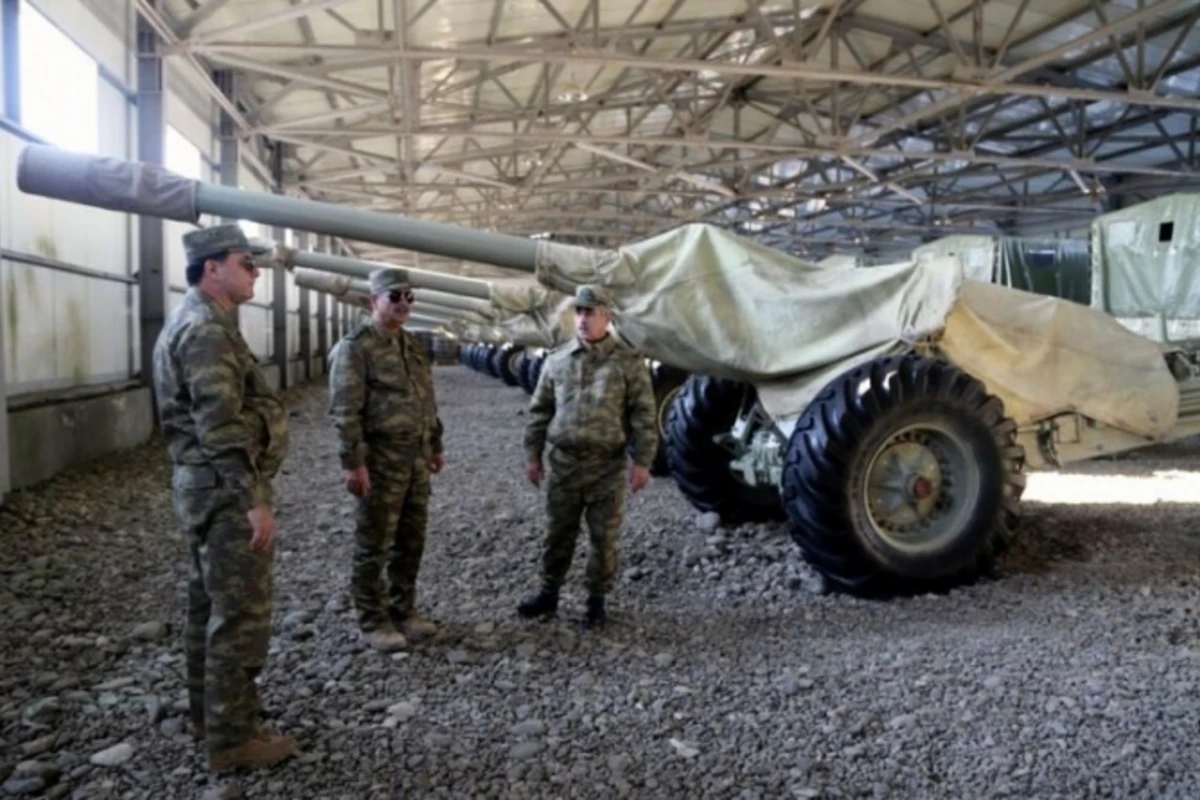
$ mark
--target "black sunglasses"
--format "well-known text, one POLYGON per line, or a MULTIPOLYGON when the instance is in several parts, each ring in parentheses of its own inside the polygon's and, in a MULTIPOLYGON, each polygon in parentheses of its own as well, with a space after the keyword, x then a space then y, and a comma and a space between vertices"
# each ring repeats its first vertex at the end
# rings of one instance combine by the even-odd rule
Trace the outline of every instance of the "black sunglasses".
POLYGON ((398 303, 403 300, 411 304, 414 300, 414 294, 412 290, 408 290, 400 291, 394 290, 389 292, 388 297, 391 303, 398 303))

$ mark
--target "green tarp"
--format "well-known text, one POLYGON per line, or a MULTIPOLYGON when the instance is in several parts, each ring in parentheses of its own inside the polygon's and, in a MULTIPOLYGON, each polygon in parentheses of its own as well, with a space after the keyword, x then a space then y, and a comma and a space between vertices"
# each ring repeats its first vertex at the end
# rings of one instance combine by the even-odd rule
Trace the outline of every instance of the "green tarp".
POLYGON ((968 278, 1089 305, 1091 296, 1091 266, 1087 242, 1071 240, 1038 240, 1010 237, 956 235, 942 238, 914 249, 913 258, 919 261, 935 257, 953 256, 958 258, 968 278))

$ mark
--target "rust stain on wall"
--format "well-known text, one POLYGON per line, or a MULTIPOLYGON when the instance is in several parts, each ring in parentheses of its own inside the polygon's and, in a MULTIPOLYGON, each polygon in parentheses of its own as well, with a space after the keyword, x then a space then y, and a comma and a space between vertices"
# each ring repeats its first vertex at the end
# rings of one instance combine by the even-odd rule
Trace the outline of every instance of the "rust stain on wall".
POLYGON ((57 260, 57 248, 53 238, 45 236, 38 236, 34 244, 36 252, 46 258, 57 260))
POLYGON ((6 273, 6 277, 4 289, 6 301, 6 340, 11 362, 16 369, 17 338, 19 315, 18 308, 16 283, 11 268, 6 273))
POLYGON ((74 384, 79 385, 86 381, 89 361, 89 341, 84 320, 84 311, 79 302, 74 298, 70 298, 66 305, 66 324, 64 332, 68 371, 74 384))

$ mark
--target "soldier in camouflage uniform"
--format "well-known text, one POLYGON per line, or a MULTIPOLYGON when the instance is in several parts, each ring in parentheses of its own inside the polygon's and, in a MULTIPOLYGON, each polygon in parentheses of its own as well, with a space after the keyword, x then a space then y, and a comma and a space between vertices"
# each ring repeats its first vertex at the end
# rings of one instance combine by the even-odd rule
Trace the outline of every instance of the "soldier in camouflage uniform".
POLYGON ((362 636, 369 645, 387 651, 406 648, 408 639, 435 634, 437 627, 415 611, 415 587, 425 542, 431 473, 439 473, 445 465, 442 442, 443 427, 437 413, 431 366, 418 339, 403 328, 415 300, 405 272, 395 269, 379 269, 369 276, 372 314, 337 344, 331 353, 330 382, 330 414, 335 422, 346 488, 358 498, 352 590, 362 636), (385 564, 389 585, 386 609, 380 583, 385 564))
POLYGON ((518 613, 525 617, 548 615, 557 611, 558 593, 571 564, 582 517, 586 517, 591 541, 591 553, 587 568, 588 601, 585 625, 592 628, 605 623, 605 598, 615 583, 618 564, 618 547, 625 506, 624 468, 630 453, 629 484, 635 494, 650 482, 649 468, 657 448, 655 399, 647 364, 607 331, 610 319, 609 301, 601 286, 580 285, 575 294, 576 338, 548 355, 531 402, 525 440, 528 479, 539 487, 544 475, 543 452, 548 443, 550 472, 547 489, 548 536, 544 553, 541 592, 519 604, 518 613))
POLYGON ((262 710, 255 680, 266 663, 272 611, 274 521, 272 480, 288 450, 287 413, 278 395, 268 384, 233 317, 236 306, 252 299, 258 271, 252 257, 263 250, 252 247, 238 226, 230 224, 192 231, 184 235, 189 289, 180 306, 172 312, 156 342, 153 357, 154 385, 161 425, 173 463, 173 506, 185 530, 190 550, 190 573, 186 635, 187 677, 190 711, 196 737, 206 741, 210 767, 219 772, 242 766, 270 766, 296 753, 293 739, 266 732, 260 726, 262 710))

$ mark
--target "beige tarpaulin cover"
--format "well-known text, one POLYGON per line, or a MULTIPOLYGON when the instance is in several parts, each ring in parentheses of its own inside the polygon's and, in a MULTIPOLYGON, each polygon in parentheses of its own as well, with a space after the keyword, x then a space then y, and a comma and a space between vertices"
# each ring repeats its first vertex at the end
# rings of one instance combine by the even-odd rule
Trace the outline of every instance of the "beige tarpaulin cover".
POLYGON ((968 280, 962 286, 959 302, 948 318, 938 346, 947 358, 986 384, 989 390, 1002 398, 1010 416, 1021 423, 1073 410, 1141 436, 1157 439, 1169 433, 1178 415, 1178 389, 1157 343, 1130 333, 1111 317, 1077 303, 968 280))
POLYGON ((607 285, 614 298, 614 316, 623 336, 646 355, 686 370, 754 383, 767 412, 778 419, 797 416, 830 380, 856 365, 887 353, 907 351, 921 340, 941 334, 953 311, 954 326, 944 331, 940 345, 1015 408, 1019 425, 1053 410, 1077 410, 1101 422, 1147 437, 1161 436, 1175 421, 1177 400, 1166 384, 1173 379, 1158 349, 1097 311, 1065 301, 964 279, 958 258, 946 257, 848 271, 824 269, 713 226, 694 223, 616 250, 592 251, 540 241, 536 276, 544 285, 567 293, 584 281, 607 285), (1130 386, 1151 386, 1132 398, 1130 386), (992 351, 985 359, 976 350, 986 346, 992 351))
POLYGON ((492 282, 491 287, 491 302, 497 310, 495 317, 496 324, 514 344, 532 347, 554 348, 572 334, 570 297, 536 283, 527 281, 522 283, 508 283, 492 282))

